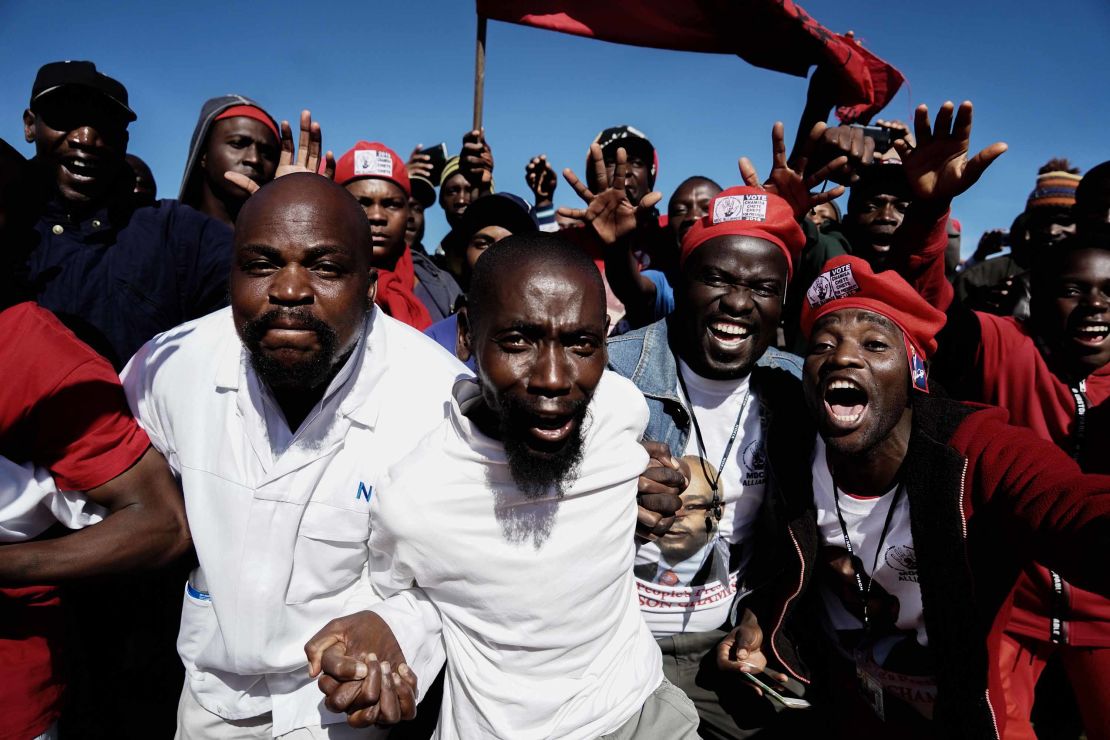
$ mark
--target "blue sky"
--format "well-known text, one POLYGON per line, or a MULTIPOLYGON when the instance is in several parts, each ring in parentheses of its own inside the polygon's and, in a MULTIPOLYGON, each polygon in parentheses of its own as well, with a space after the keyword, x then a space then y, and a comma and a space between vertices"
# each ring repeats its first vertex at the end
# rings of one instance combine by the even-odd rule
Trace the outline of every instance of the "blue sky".
MULTIPOLYGON (((414 145, 446 142, 453 152, 471 121, 475 15, 467 0, 427 2, 222 2, 154 3, 123 0, 94 7, 85 2, 2 0, 0 8, 0 136, 30 154, 31 147, 22 143, 21 117, 37 66, 58 59, 89 59, 127 85, 139 120, 131 126, 131 150, 151 163, 162 197, 176 197, 191 132, 204 99, 234 91, 259 99, 276 117, 295 121, 301 107, 309 107, 324 127, 325 145, 339 154, 360 138, 384 140, 406 158, 414 145)), ((1110 125, 1110 2, 1079 0, 1066 3, 994 3, 947 0, 888 4, 804 0, 800 3, 817 19, 837 32, 851 29, 871 49, 903 70, 910 82, 881 116, 908 118, 919 101, 935 109, 944 99, 972 99, 976 105, 975 147, 1003 139, 1011 148, 954 208, 965 227, 964 250, 969 254, 983 229, 1008 226, 1032 188, 1037 167, 1052 156, 1068 156, 1085 170, 1110 156, 1105 133, 1110 125)), ((752 67, 736 57, 639 49, 491 22, 488 37, 485 128, 495 155, 497 188, 524 194, 523 167, 531 156, 545 152, 556 166, 581 170, 589 140, 608 124, 631 123, 647 133, 660 151, 659 189, 667 196, 684 177, 702 173, 726 185, 739 182, 735 159, 747 154, 764 175, 770 163, 770 124, 783 119, 791 137, 804 101, 806 80, 752 67)), ((427 243, 435 243, 446 228, 438 207, 429 220, 427 243)), ((576 206, 574 192, 561 181, 555 202, 576 206)))

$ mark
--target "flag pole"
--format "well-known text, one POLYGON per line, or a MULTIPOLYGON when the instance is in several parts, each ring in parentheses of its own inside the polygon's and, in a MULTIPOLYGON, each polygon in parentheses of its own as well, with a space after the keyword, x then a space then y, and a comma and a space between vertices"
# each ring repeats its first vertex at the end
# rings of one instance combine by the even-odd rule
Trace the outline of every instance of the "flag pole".
POLYGON ((473 123, 472 128, 476 130, 481 129, 483 121, 483 101, 484 91, 486 34, 487 18, 479 13, 477 21, 474 94, 473 123))

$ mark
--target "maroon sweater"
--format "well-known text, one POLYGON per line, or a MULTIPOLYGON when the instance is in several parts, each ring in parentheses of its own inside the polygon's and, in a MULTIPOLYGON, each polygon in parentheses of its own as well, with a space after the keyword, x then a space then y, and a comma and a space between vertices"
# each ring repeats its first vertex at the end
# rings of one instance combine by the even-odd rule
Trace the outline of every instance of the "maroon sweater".
MULTIPOLYGON (((953 289, 944 276, 945 215, 909 213, 899 234, 900 262, 894 266, 932 305, 948 313, 948 324, 939 337, 940 349, 934 359, 931 376, 956 398, 998 406, 1009 412, 1010 423, 1028 428, 1072 455, 1075 451, 1076 403, 1071 386, 1052 371, 1028 329, 1015 319, 998 317, 953 304, 953 289)), ((1030 564, 1017 586, 1009 631, 1049 642, 1053 617, 1060 621, 1056 641, 1083 647, 1110 647, 1110 600, 1064 582, 1056 595, 1051 574, 1043 565, 1030 564)), ((1083 390, 1087 396, 1086 437, 1077 455, 1081 469, 1088 472, 1110 474, 1110 369, 1107 365, 1086 378, 1083 390)))

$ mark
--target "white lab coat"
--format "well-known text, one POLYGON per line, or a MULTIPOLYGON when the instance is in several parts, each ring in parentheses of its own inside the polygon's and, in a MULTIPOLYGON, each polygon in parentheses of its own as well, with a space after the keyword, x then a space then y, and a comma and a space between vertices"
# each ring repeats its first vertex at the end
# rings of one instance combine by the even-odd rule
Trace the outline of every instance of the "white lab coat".
POLYGON ((121 376, 134 415, 181 480, 190 528, 200 564, 186 589, 178 648, 187 671, 187 684, 201 706, 225 719, 244 719, 272 712, 274 735, 344 720, 322 707, 322 695, 308 675, 304 643, 328 621, 378 602, 366 573, 369 505, 380 475, 444 418, 455 379, 469 373, 456 359, 418 332, 374 308, 354 353, 299 430, 291 434, 270 393, 258 379, 233 326, 231 309, 224 309, 157 336, 136 354, 121 376))

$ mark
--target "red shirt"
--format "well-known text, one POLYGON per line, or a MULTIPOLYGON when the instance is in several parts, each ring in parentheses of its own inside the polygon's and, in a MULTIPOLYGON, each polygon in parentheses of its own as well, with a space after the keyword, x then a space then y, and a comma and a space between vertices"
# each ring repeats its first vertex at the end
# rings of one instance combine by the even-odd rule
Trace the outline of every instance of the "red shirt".
MULTIPOLYGON (((81 491, 97 488, 129 469, 146 451, 150 442, 130 414, 120 383, 111 365, 81 342, 49 312, 32 303, 22 303, 0 312, 0 411, 0 455, 20 463, 31 461, 49 470, 60 488, 81 491)), ((63 685, 60 674, 62 614, 56 589, 36 586, 0 590, 0 737, 33 737, 46 731, 57 718, 63 685)))

